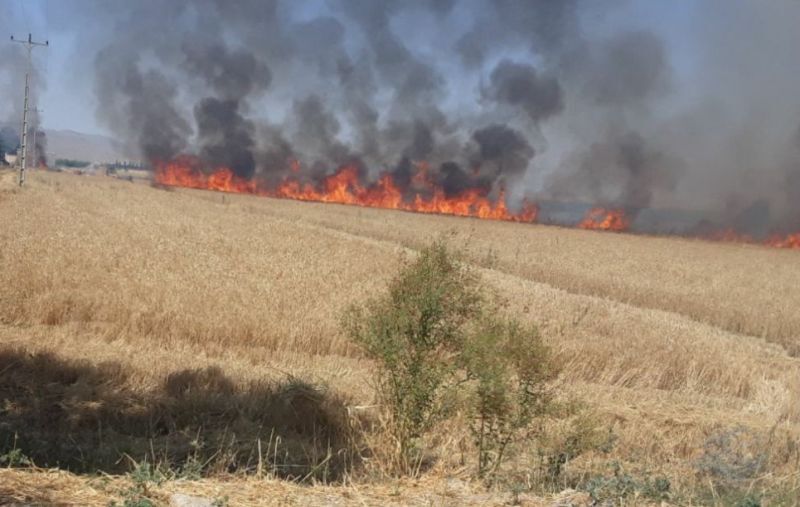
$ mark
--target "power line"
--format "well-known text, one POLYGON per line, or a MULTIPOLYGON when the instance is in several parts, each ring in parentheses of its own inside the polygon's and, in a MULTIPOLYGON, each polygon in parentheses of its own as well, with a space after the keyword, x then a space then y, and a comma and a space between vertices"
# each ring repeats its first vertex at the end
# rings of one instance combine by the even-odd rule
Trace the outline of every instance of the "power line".
POLYGON ((35 46, 49 46, 49 41, 41 42, 36 42, 32 40, 32 35, 29 33, 27 40, 23 40, 15 39, 12 34, 11 41, 20 43, 26 46, 28 59, 28 64, 26 69, 24 102, 21 137, 22 143, 20 156, 21 160, 19 172, 19 185, 22 186, 25 180, 25 172, 27 168, 27 148, 28 126, 29 96, 29 83, 32 70, 32 51, 35 46))

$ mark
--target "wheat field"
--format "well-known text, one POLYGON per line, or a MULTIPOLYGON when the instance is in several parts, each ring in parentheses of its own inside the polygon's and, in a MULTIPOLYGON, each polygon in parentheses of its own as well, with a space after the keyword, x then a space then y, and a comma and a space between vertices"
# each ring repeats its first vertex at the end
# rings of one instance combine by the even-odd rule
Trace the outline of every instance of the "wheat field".
MULTIPOLYGON (((558 382, 563 395, 580 401, 616 436, 611 453, 585 456, 587 467, 616 460, 633 469, 666 474, 678 483, 694 481, 697 463, 717 434, 744 431, 766 457, 753 479, 797 491, 800 454, 800 253, 750 245, 722 244, 687 239, 628 235, 291 201, 178 189, 170 190, 110 178, 33 172, 26 187, 17 189, 9 172, 0 175, 0 352, 20 357, 39 356, 73 365, 102 365, 103 379, 80 391, 80 378, 70 380, 70 396, 86 406, 105 385, 123 389, 129 399, 157 390, 174 372, 215 368, 238 387, 291 376, 329 387, 350 406, 367 407, 376 403, 369 379, 373 367, 338 329, 343 308, 383 289, 403 258, 439 236, 461 249, 513 315, 536 324, 564 368, 558 382)), ((458 474, 459 464, 443 462, 436 471, 443 476, 458 474)))

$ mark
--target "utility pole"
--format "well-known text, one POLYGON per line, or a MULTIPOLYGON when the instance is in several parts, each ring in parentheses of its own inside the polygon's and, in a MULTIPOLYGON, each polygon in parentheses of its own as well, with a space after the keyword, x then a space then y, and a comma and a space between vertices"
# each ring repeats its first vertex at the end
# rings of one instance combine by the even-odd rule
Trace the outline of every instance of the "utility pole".
POLYGON ((25 87, 24 104, 22 124, 21 140, 22 144, 21 149, 21 159, 19 175, 19 185, 22 186, 25 180, 25 173, 27 166, 27 147, 28 125, 29 82, 32 69, 32 51, 35 46, 49 46, 49 40, 43 43, 33 41, 30 32, 27 40, 23 40, 15 39, 12 34, 11 41, 20 43, 25 45, 27 50, 28 61, 25 78, 25 87))

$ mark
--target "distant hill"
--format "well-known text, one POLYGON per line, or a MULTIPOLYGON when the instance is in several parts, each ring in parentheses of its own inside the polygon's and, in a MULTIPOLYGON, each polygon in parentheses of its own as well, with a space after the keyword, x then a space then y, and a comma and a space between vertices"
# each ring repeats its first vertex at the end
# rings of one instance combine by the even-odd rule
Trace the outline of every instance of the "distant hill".
POLYGON ((107 136, 88 134, 67 130, 45 130, 47 137, 47 150, 49 159, 63 158, 96 162, 120 160, 130 158, 126 156, 122 147, 118 142, 107 136))
MULTIPOLYGON (((117 141, 107 136, 83 133, 70 130, 57 130, 45 129, 47 140, 47 151, 48 159, 53 160, 60 158, 98 162, 121 160, 132 158, 117 141)), ((19 125, 7 123, 0 123, 0 129, 5 133, 10 133, 14 143, 18 140, 19 125)), ((8 139, 6 144, 12 144, 12 140, 8 139)))

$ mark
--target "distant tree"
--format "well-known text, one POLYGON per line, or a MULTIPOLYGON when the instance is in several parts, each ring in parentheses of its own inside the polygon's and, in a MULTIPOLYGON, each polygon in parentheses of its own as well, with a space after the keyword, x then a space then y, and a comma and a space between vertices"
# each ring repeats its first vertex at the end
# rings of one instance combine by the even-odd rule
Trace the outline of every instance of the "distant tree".
POLYGON ((59 166, 71 168, 84 168, 90 165, 90 162, 86 161, 77 160, 69 159, 56 159, 55 164, 59 166))
POLYGON ((142 169, 146 166, 143 163, 134 161, 121 161, 117 160, 113 163, 107 164, 108 168, 113 170, 126 169, 124 170, 131 169, 142 169))

